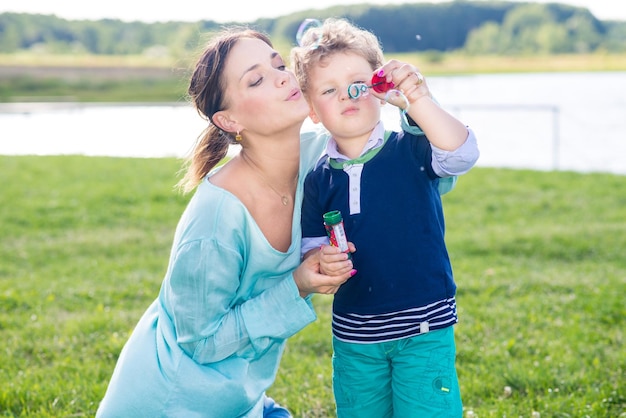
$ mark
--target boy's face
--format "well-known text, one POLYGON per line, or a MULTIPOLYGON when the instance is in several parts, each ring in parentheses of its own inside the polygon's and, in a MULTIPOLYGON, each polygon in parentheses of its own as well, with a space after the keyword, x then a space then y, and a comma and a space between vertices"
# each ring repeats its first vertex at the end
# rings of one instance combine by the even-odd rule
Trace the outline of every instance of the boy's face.
POLYGON ((313 122, 317 123, 321 122, 338 142, 357 137, 365 137, 365 142, 380 119, 381 106, 383 102, 372 94, 363 94, 357 99, 351 99, 348 94, 348 85, 355 83, 365 83, 370 86, 373 71, 366 59, 356 53, 334 53, 324 60, 322 64, 313 68, 309 75, 309 87, 307 93, 307 98, 311 107, 310 116, 313 122))

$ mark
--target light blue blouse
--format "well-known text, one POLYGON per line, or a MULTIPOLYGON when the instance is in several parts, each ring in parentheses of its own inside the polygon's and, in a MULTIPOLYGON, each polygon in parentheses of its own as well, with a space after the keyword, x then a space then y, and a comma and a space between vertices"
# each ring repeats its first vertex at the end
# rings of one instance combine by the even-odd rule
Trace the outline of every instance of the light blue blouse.
POLYGON ((235 196, 205 180, 198 187, 181 218, 176 231, 167 271, 158 296, 141 318, 122 351, 105 395, 96 417, 262 417, 262 396, 274 381, 286 339, 317 319, 310 298, 301 299, 291 273, 299 264, 301 235, 300 224, 303 180, 326 146, 327 134, 311 132, 302 135, 300 172, 293 215, 291 246, 284 254, 271 246, 246 208, 235 196))

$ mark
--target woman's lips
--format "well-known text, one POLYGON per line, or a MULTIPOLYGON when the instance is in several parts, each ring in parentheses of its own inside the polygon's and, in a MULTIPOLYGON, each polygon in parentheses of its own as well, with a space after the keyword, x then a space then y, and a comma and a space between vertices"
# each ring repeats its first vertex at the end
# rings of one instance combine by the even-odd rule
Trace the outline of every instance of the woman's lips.
POLYGON ((301 96, 302 95, 300 90, 296 88, 294 88, 289 94, 287 98, 288 101, 294 100, 298 100, 301 96))

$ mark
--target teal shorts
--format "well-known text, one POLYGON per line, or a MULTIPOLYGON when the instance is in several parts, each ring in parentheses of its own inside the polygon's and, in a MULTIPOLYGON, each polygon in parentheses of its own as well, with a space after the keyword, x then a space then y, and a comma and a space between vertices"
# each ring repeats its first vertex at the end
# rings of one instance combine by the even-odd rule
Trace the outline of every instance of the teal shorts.
POLYGON ((455 364, 456 352, 454 338, 454 326, 443 329, 433 331, 410 338, 387 342, 371 344, 346 343, 333 338, 333 386, 338 418, 427 418, 431 417, 444 418, 462 418, 462 404, 455 364))

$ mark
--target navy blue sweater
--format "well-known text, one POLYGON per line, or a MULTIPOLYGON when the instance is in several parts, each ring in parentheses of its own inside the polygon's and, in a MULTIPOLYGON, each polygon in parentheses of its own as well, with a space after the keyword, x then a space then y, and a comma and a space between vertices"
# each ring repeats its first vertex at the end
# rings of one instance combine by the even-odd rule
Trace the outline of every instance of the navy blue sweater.
MULTIPOLYGON (((393 132, 376 155, 364 164, 360 181, 361 212, 350 216, 348 197, 349 178, 342 168, 334 168, 328 157, 323 157, 305 181, 302 221, 303 237, 317 237, 325 235, 322 217, 326 211, 338 210, 342 211, 347 238, 355 244, 357 250, 353 255, 354 267, 359 272, 342 286, 334 297, 333 312, 341 317, 352 314, 375 315, 418 309, 422 312, 435 309, 440 313, 444 311, 456 321, 455 286, 450 262, 444 239, 445 226, 437 176, 432 169, 430 144, 424 135, 414 136, 404 132, 393 132)), ((415 319, 417 324, 423 321, 415 319)))

